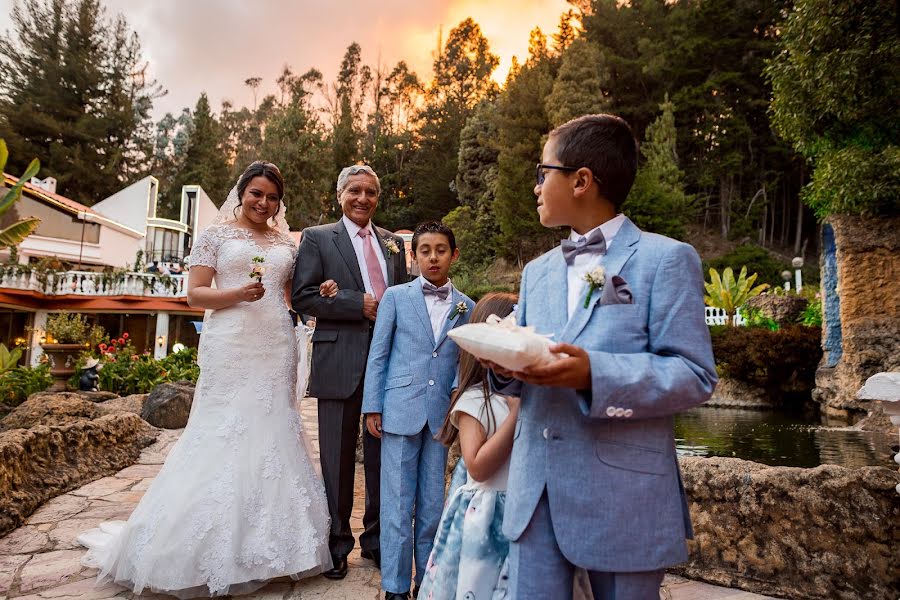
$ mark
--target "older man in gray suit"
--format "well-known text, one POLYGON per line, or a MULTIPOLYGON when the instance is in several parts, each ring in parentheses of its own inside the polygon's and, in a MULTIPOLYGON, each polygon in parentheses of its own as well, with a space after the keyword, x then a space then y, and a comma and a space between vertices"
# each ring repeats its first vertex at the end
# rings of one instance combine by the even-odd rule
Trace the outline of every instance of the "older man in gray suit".
MULTIPOLYGON (((335 566, 325 576, 336 580, 347 575, 347 556, 354 547, 350 518, 353 506, 356 440, 358 436, 366 361, 379 302, 387 287, 406 282, 408 278, 402 239, 372 223, 381 190, 377 174, 367 165, 356 165, 343 169, 338 177, 337 196, 344 215, 335 223, 305 229, 296 260, 292 297, 293 308, 299 313, 316 317, 309 393, 318 399, 319 442, 322 471, 331 520, 329 545, 335 566), (319 284, 330 279, 337 283, 339 290, 334 298, 319 295, 319 284)), ((380 564, 379 522, 380 470, 380 441, 365 431, 363 441, 366 488, 364 532, 360 537, 362 556, 380 564)))

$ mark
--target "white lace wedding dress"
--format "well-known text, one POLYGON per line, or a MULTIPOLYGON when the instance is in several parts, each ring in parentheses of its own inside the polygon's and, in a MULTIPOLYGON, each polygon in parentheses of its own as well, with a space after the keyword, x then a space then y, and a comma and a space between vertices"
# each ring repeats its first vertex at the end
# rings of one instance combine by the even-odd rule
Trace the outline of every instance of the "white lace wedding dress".
POLYGON ((247 285, 254 256, 264 256, 266 294, 261 300, 212 311, 203 327, 199 351, 200 374, 188 424, 160 471, 127 522, 109 522, 77 538, 90 549, 82 562, 100 570, 98 578, 126 585, 138 594, 144 589, 185 597, 248 593, 279 576, 303 577, 332 568, 328 545, 329 517, 323 485, 310 456, 297 409, 297 340, 282 292, 293 271, 296 248, 289 236, 274 232, 264 247, 254 242, 248 231, 227 224, 211 226, 198 237, 191 254, 191 264, 214 267, 218 290, 247 285))

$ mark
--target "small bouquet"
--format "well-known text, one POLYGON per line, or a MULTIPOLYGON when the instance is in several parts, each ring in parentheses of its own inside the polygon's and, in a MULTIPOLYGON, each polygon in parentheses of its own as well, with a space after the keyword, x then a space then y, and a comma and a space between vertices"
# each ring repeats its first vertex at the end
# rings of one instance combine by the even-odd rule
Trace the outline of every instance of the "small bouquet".
POLYGON ((550 352, 549 348, 553 343, 548 337, 536 333, 533 327, 518 326, 514 313, 501 320, 497 315, 490 315, 485 323, 471 323, 457 327, 449 331, 448 335, 461 349, 470 353, 478 358, 490 361, 504 368, 514 371, 520 371, 526 368, 554 361, 562 356, 550 352))
POLYGON ((464 301, 460 301, 455 305, 453 309, 448 316, 448 320, 453 320, 456 316, 464 314, 468 311, 468 306, 464 301))
POLYGON ((399 253, 400 249, 396 241, 390 238, 384 240, 383 244, 390 254, 394 255, 399 253))
POLYGON ((605 269, 601 266, 597 266, 592 270, 584 275, 583 280, 589 285, 583 306, 585 308, 589 307, 591 297, 594 291, 603 289, 606 279, 605 269))
POLYGON ((252 267, 248 277, 255 278, 259 284, 265 273, 266 269, 263 265, 265 258, 261 256, 254 256, 252 259, 252 267))

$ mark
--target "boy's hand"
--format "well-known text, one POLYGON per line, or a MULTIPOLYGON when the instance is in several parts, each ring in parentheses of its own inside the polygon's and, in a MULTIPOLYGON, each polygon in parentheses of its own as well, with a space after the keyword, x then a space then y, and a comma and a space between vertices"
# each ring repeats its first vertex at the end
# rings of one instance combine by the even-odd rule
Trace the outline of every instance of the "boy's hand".
POLYGON ((589 356, 585 350, 577 346, 562 343, 553 345, 549 348, 552 353, 569 355, 545 365, 527 368, 523 371, 511 374, 516 378, 530 384, 545 386, 568 388, 579 390, 587 390, 592 388, 591 369, 589 356))
POLYGON ((379 439, 382 437, 381 413, 370 413, 366 415, 366 425, 367 429, 371 435, 379 439))

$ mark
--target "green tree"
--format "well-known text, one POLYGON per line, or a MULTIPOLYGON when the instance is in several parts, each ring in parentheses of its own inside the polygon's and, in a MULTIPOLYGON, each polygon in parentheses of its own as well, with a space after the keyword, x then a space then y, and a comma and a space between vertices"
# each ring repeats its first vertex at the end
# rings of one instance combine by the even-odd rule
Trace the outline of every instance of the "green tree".
POLYGON ((6 138, 14 155, 13 167, 25 169, 24 156, 39 156, 44 166, 44 173, 57 179, 59 192, 91 204, 117 191, 127 181, 144 172, 151 131, 149 117, 152 101, 161 92, 155 82, 148 81, 142 62, 139 42, 122 17, 111 23, 106 18, 99 0, 27 0, 13 7, 14 33, 3 37, 0 43, 0 135, 6 138))
MULTIPOLYGON (((183 185, 200 185, 217 205, 222 205, 232 184, 229 175, 229 162, 225 152, 223 131, 211 111, 206 93, 201 93, 192 115, 191 126, 181 167, 173 182, 172 190, 179 198, 183 185)), ((242 171, 246 163, 239 166, 242 171)))
POLYGON ((552 127, 556 127, 574 118, 587 114, 593 114, 607 111, 611 104, 605 96, 605 89, 609 77, 604 58, 598 47, 582 38, 572 42, 562 57, 562 62, 551 92, 546 96, 544 103, 546 112, 552 127))
POLYGON ((766 70, 774 91, 771 109, 773 127, 814 165, 812 180, 804 193, 805 200, 821 218, 834 213, 863 214, 896 214, 900 205, 900 74, 900 36, 897 25, 900 14, 897 3, 886 0, 849 0, 838 3, 821 0, 798 0, 780 27, 779 51, 766 70))
POLYGON ((665 100, 660 106, 662 112, 646 131, 646 139, 640 150, 645 160, 638 171, 635 183, 622 210, 642 229, 680 239, 685 237, 685 227, 692 219, 692 198, 685 193, 682 172, 678 165, 678 156, 676 148, 677 135, 674 116, 675 107, 666 94, 665 100))

